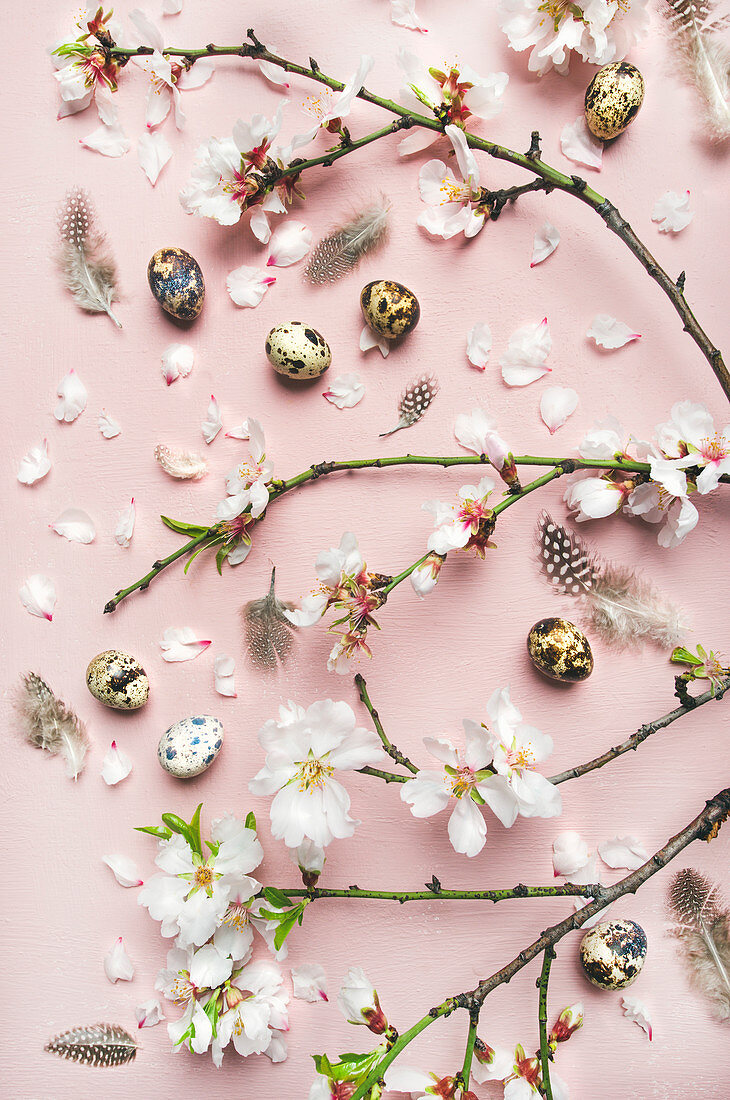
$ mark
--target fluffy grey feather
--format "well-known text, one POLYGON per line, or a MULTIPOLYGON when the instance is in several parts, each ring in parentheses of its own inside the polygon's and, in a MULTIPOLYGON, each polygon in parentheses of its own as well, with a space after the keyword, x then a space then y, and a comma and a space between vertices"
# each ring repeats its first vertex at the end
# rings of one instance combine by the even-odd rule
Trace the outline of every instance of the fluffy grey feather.
POLYGON ((424 374, 409 384, 401 397, 398 408, 399 420, 395 427, 389 431, 380 433, 380 437, 389 436, 397 431, 410 426, 420 420, 439 391, 439 384, 436 376, 424 374))
POLYGON ((335 282, 352 271, 366 254, 374 251, 383 244, 387 236, 390 204, 383 198, 372 204, 345 225, 335 230, 320 241, 310 259, 304 274, 304 279, 316 285, 335 282))
POLYGON ((661 595, 648 580, 631 568, 606 561, 595 551, 589 548, 575 532, 570 532, 560 525, 548 513, 542 513, 538 523, 537 543, 542 572, 555 590, 581 600, 594 628, 604 641, 620 646, 650 641, 663 648, 671 648, 680 641, 684 630, 681 612, 661 595))
POLYGON ((714 1014, 721 1022, 730 1019, 730 912, 723 908, 716 886, 694 868, 685 868, 675 874, 670 884, 668 898, 671 912, 677 923, 671 931, 680 943, 683 960, 688 970, 692 986, 710 1002, 714 1014))
POLYGON ((55 1054, 62 1058, 97 1067, 105 1067, 123 1065, 135 1059, 137 1050, 137 1044, 134 1038, 121 1026, 102 1023, 86 1027, 75 1027, 54 1037, 44 1047, 45 1051, 55 1054))
POLYGON ((16 709, 22 724, 22 732, 29 743, 53 755, 61 755, 65 762, 68 776, 76 780, 83 769, 89 741, 85 725, 65 703, 56 697, 46 683, 36 674, 31 672, 24 676, 16 701, 16 709))
POLYGON ((279 600, 275 593, 275 568, 272 568, 270 590, 264 597, 249 602, 242 608, 247 637, 249 657, 254 666, 264 670, 274 670, 277 666, 277 659, 284 663, 289 655, 293 641, 292 632, 295 628, 285 617, 284 611, 293 609, 293 604, 279 600))
POLYGON ((80 308, 89 312, 105 312, 120 329, 121 324, 111 309, 112 303, 118 299, 115 264, 107 249, 104 236, 95 228, 94 211, 89 196, 83 189, 76 187, 68 192, 59 216, 60 248, 60 263, 65 285, 80 308))
POLYGON ((721 37, 730 27, 730 14, 716 15, 718 5, 711 0, 664 0, 662 10, 669 24, 678 55, 690 79, 698 89, 703 103, 708 134, 714 141, 721 142, 730 137, 730 44, 721 37))

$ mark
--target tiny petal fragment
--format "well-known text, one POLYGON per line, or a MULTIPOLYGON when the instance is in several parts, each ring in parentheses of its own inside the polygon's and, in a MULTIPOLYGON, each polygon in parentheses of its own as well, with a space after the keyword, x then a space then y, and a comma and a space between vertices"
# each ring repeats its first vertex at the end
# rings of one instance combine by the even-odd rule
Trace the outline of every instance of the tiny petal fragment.
POLYGON ((687 227, 694 217, 694 212, 689 210, 690 190, 680 194, 670 191, 665 192, 657 201, 652 212, 652 220, 659 224, 659 231, 663 233, 677 233, 687 227))
POLYGON ((181 628, 169 628, 164 631, 163 639, 159 642, 163 659, 167 662, 182 662, 195 659, 210 646, 211 641, 198 639, 194 630, 188 627, 181 628))
POLYGON ((143 885, 143 881, 139 876, 138 870, 133 860, 126 856, 122 855, 110 855, 103 857, 103 862, 109 867, 118 883, 125 888, 129 888, 143 885))
POLYGON ((561 133, 560 142, 563 155, 577 164, 600 170, 602 161, 603 143, 592 135, 587 126, 584 116, 580 115, 573 124, 566 124, 561 133))
POLYGON ((541 228, 536 232, 534 240, 532 258, 530 264, 531 268, 542 262, 554 252, 560 241, 560 233, 549 221, 545 221, 541 228))
POLYGON ((190 374, 194 363, 194 352, 192 347, 183 344, 173 343, 164 350, 161 357, 163 376, 168 386, 180 377, 185 377, 190 374))
POLYGON ((172 149, 164 135, 158 131, 149 130, 140 135, 137 146, 138 162, 153 187, 156 183, 162 170, 172 157, 172 149))
POLYGON ((312 1003, 328 1000, 326 989, 327 984, 325 972, 322 966, 318 964, 305 964, 297 968, 292 968, 291 974, 293 986, 293 997, 312 1003))
POLYGON ((102 766, 101 775, 106 785, 116 785, 129 775, 132 769, 132 761, 118 747, 116 741, 112 741, 110 748, 105 757, 102 766))
POLYGON ((579 398, 576 391, 568 387, 552 386, 546 388, 543 392, 540 403, 540 411, 541 417, 552 435, 567 419, 576 410, 579 398))
POLYGON ((219 404, 214 395, 211 395, 206 417, 201 426, 203 436, 205 440, 206 444, 211 444, 222 429, 222 422, 219 404))
POLYGON ((60 399, 54 410, 54 416, 60 422, 72 423, 86 407, 88 395, 87 390, 73 369, 60 381, 57 392, 60 399))
POLYGON ((540 323, 524 325, 510 336, 507 350, 500 360, 503 380, 509 386, 526 386, 552 370, 544 364, 553 345, 546 317, 540 323))
POLYGON ((427 29, 420 20, 415 10, 415 0, 390 0, 391 16, 391 20, 394 24, 423 33, 427 33, 427 29))
POLYGON ((271 237, 270 246, 270 253, 266 266, 286 267, 298 262, 309 252, 312 244, 312 233, 302 222, 288 218, 283 224, 279 226, 271 237))
POLYGON ((649 854, 641 843, 634 836, 624 836, 611 839, 598 845, 598 852, 602 860, 610 867, 631 870, 635 870, 644 864, 649 858, 649 854))
POLYGON ((627 996, 622 998, 622 1007, 625 1016, 643 1029, 648 1037, 649 1041, 652 1041, 653 1033, 651 1019, 649 1012, 644 1003, 637 998, 632 996, 627 996))
POLYGON ((109 415, 105 409, 102 409, 97 422, 99 430, 103 437, 108 439, 113 438, 121 434, 121 426, 109 415))
POLYGON ((221 655, 214 660, 214 679, 216 692, 222 696, 235 698, 237 695, 234 682, 235 660, 231 657, 221 655))
POLYGON ((29 576, 19 591, 21 601, 26 609, 31 615, 51 621, 57 598, 54 582, 42 573, 29 576))
POLYGON ((129 548, 135 527, 136 517, 135 499, 133 497, 129 505, 120 515, 115 532, 115 539, 118 545, 123 548, 129 548))
POLYGON ((84 510, 71 508, 61 513, 55 521, 49 525, 54 532, 72 542, 88 544, 94 540, 96 532, 90 516, 84 510))
POLYGON ((470 363, 478 369, 483 371, 486 366, 492 346, 492 336, 489 326, 485 323, 476 323, 470 331, 467 337, 467 357, 470 363))
POLYGON ((32 485, 46 476, 50 469, 51 465, 48 455, 48 442, 45 438, 42 443, 31 448, 21 460, 18 468, 17 479, 21 484, 32 485))
POLYGON ((365 395, 365 387, 356 373, 349 373, 337 377, 332 381, 329 389, 323 392, 323 397, 340 409, 355 407, 365 395))
POLYGON ((120 980, 131 981, 134 975, 134 967, 127 954, 122 937, 119 937, 114 945, 104 958, 104 971, 109 981, 115 983, 120 980))
POLYGON ((259 305, 267 291, 276 281, 276 277, 267 274, 267 270, 243 265, 229 272, 226 281, 227 290, 233 302, 240 307, 254 308, 259 305))
POLYGON ((359 344, 361 351, 366 352, 371 349, 377 347, 380 351, 383 358, 388 356, 390 349, 390 342, 377 334, 371 329, 369 325, 365 325, 361 332, 359 344))
POLYGON ((95 151, 107 157, 119 157, 125 154, 131 148, 131 141, 127 137, 119 124, 113 125, 102 125, 90 134, 80 139, 80 144, 91 151, 95 151))
POLYGON ((633 332, 628 325, 606 314, 600 314, 595 317, 590 328, 587 333, 587 337, 593 339, 597 345, 610 350, 619 348, 631 341, 641 338, 641 334, 633 332))
POLYGON ((149 1000, 140 1005, 135 1008, 135 1016, 138 1022, 138 1028, 155 1026, 166 1018, 163 1013, 160 1001, 155 998, 150 998, 149 1000))

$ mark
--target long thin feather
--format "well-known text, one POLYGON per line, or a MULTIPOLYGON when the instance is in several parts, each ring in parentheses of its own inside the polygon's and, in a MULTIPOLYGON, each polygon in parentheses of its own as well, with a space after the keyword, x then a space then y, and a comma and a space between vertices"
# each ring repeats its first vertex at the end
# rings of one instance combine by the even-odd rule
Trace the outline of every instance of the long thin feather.
POLYGON ((606 561, 574 532, 569 531, 544 512, 538 521, 537 542, 542 572, 556 591, 582 600, 594 628, 604 641, 619 646, 651 641, 663 648, 671 648, 681 640, 683 629, 681 612, 658 592, 647 578, 637 573, 634 569, 606 561))
POLYGON ((677 922, 671 933, 683 945, 682 957, 689 972, 691 985, 710 1002, 714 1014, 721 1022, 730 1019, 730 912, 723 907, 717 887, 694 868, 685 868, 674 875, 669 887, 668 898, 670 910, 677 922))
POLYGON ((395 427, 389 431, 380 433, 380 437, 389 436, 400 430, 411 426, 421 419, 439 391, 439 381, 434 375, 424 375, 420 376, 408 385, 401 396, 398 408, 399 420, 395 427))
POLYGON ((68 192, 59 216, 60 250, 60 263, 65 285, 80 308, 89 312, 105 312, 120 329, 121 324, 111 309, 112 303, 118 299, 115 264, 108 250, 104 236, 96 229, 94 210, 89 196, 81 187, 75 187, 68 192))
POLYGON ((137 1042, 122 1026, 101 1023, 86 1027, 75 1027, 54 1037, 45 1045, 44 1050, 66 1059, 97 1067, 107 1067, 123 1065, 135 1059, 137 1050, 137 1042))
POLYGON ((65 760, 67 775, 76 780, 83 769, 89 741, 85 725, 63 701, 57 698, 45 682, 36 674, 31 672, 24 676, 16 701, 16 709, 20 719, 23 735, 30 744, 53 755, 59 755, 65 760))
POLYGON ((718 143, 726 140, 730 135, 730 46, 723 36, 730 28, 730 14, 716 17, 717 5, 711 0, 664 0, 662 10, 668 22, 677 53, 689 77, 697 87, 703 102, 709 136, 718 143))
POLYGON ((374 251, 383 244, 387 236, 390 203, 382 198, 368 207, 346 224, 340 227, 321 240, 315 249, 304 272, 304 278, 312 284, 321 285, 334 282, 351 272, 365 255, 374 251))
POLYGON ((284 611, 294 609, 292 604, 279 600, 275 593, 275 568, 272 568, 270 590, 264 597, 249 602, 242 608, 247 637, 249 655, 254 666, 268 671, 277 668, 277 658, 283 664, 289 655, 293 641, 292 632, 295 628, 285 617, 284 611))

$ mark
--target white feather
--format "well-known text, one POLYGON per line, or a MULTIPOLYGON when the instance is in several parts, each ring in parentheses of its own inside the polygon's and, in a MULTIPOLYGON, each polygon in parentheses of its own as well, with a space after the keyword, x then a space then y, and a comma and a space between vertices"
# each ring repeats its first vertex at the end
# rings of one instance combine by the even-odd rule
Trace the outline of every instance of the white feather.
POLYGON ((183 480, 188 479, 197 480, 203 477, 207 472, 207 461, 196 453, 179 450, 174 450, 164 445, 158 445, 155 449, 155 457, 158 463, 164 471, 174 478, 183 480))
POLYGON ((665 0, 663 11, 673 32, 673 39, 680 58, 690 78, 695 84, 703 100, 708 133, 713 141, 722 142, 730 136, 730 47, 721 37, 730 27, 730 15, 715 17, 716 6, 713 0, 665 0))

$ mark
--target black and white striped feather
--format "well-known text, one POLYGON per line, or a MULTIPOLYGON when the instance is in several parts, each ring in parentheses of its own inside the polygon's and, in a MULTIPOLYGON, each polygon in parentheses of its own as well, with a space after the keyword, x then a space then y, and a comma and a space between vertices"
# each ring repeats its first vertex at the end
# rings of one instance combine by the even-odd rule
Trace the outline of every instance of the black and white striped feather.
POLYGON ((44 1050, 65 1059, 96 1067, 109 1067, 123 1065, 135 1059, 137 1050, 137 1042, 122 1026, 101 1023, 90 1026, 73 1028, 54 1037, 44 1046, 44 1050))
POLYGON ((682 959, 688 971, 693 988, 708 1000, 717 1019, 724 1022, 730 1019, 730 912, 722 905, 717 886, 694 868, 686 868, 677 872, 670 883, 668 897, 671 912, 677 923, 672 930, 672 935, 679 941, 682 959))
POLYGON ((439 391, 439 381, 434 375, 423 374, 413 381, 407 386, 402 395, 398 405, 399 420, 395 427, 389 431, 380 433, 380 437, 388 436, 400 430, 411 426, 421 419, 439 391))
POLYGON ((349 222, 335 230, 321 240, 315 249, 304 272, 305 280, 317 286, 335 282, 352 271, 364 256, 374 251, 382 245, 387 237, 390 203, 383 198, 369 206, 349 222))
POLYGON ((112 303, 118 299, 115 264, 108 250, 104 235, 96 229, 94 209, 89 196, 81 187, 74 187, 67 193, 58 220, 60 239, 59 261, 65 285, 80 308, 88 312, 105 312, 118 328, 123 327, 111 309, 112 303))
POLYGON ((668 22, 679 58, 689 77, 695 85, 702 100, 708 134, 716 142, 725 141, 730 135, 730 42, 727 35, 730 30, 730 13, 721 14, 720 5, 712 0, 662 0, 661 9, 668 22))
POLYGON ((594 550, 587 546, 577 533, 568 530, 559 524, 548 513, 543 512, 538 522, 537 541, 541 570, 555 591, 581 600, 594 629, 605 642, 619 646, 651 641, 663 648, 670 648, 679 643, 685 630, 680 610, 664 598, 647 579, 631 568, 606 561, 594 550))

